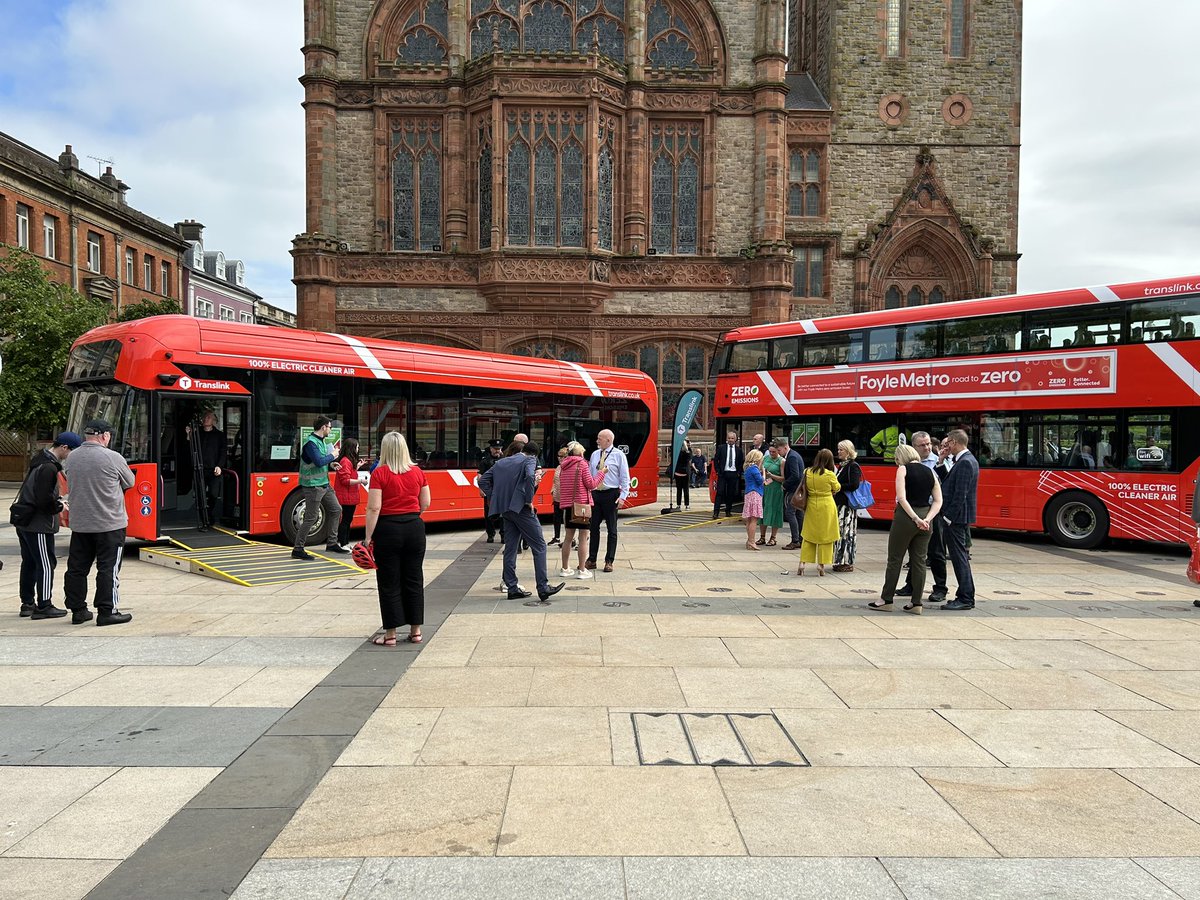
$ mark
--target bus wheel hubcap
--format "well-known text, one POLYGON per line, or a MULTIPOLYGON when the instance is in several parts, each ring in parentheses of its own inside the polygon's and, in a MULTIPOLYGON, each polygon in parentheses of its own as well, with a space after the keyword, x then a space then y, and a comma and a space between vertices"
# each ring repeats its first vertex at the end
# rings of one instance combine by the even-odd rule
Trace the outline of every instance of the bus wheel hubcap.
POLYGON ((1058 518, 1060 529, 1064 534, 1074 538, 1086 538, 1092 534, 1096 526, 1096 519, 1094 513, 1087 505, 1080 503, 1068 503, 1059 511, 1058 518))

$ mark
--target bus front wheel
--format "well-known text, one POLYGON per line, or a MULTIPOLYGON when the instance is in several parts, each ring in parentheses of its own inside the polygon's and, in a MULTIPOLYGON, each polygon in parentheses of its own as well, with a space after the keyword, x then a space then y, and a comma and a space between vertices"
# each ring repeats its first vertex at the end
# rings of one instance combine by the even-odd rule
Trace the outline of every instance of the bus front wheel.
POLYGON ((1091 549, 1103 542, 1108 534, 1110 519, 1104 505, 1091 494, 1076 491, 1061 494, 1053 498, 1047 506, 1045 517, 1046 531, 1056 543, 1063 547, 1091 549))
MULTIPOLYGON (((306 508, 302 491, 295 491, 286 499, 281 512, 281 525, 283 533, 288 542, 294 544, 298 533, 303 523, 306 508)), ((324 539, 326 527, 326 517, 323 507, 318 512, 317 521, 310 530, 306 544, 315 544, 324 539)))

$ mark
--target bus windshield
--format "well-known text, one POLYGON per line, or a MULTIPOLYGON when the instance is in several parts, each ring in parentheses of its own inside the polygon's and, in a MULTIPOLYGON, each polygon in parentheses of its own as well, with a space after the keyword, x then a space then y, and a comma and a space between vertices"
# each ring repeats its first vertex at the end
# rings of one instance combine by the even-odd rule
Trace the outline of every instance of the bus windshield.
POLYGON ((130 463, 143 462, 151 460, 149 410, 149 396, 146 392, 117 384, 74 390, 68 422, 69 429, 81 435, 88 421, 99 419, 107 422, 113 427, 112 438, 109 447, 122 455, 130 463))

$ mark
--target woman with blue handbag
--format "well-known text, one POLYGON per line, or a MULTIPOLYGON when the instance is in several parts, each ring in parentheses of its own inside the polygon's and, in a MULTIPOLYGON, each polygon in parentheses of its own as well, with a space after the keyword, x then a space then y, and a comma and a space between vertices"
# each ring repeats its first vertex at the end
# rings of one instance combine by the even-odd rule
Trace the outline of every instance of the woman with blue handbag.
POLYGON ((858 490, 862 482, 862 469, 856 461, 857 452, 852 441, 843 439, 837 446, 837 453, 839 461, 837 478, 842 490, 833 497, 838 507, 840 537, 835 546, 833 572, 854 572, 858 516, 858 508, 852 505, 850 497, 851 493, 858 490))

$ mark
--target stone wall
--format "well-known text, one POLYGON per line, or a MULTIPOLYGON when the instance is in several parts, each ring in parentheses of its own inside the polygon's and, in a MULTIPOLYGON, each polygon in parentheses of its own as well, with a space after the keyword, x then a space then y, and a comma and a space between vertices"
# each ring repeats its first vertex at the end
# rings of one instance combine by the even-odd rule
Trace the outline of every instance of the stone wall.
POLYGON ((414 288, 374 287, 354 287, 342 286, 337 289, 337 303, 339 310, 352 311, 379 311, 383 310, 467 313, 480 313, 488 311, 486 303, 480 292, 470 289, 458 289, 434 287, 414 288))
POLYGON ((714 228, 717 255, 735 255, 750 242, 753 222, 753 180, 756 169, 754 151, 754 119, 745 116, 719 118, 716 124, 717 151, 716 155, 714 228))
POLYGON ((339 55, 337 61, 337 74, 340 79, 360 80, 366 77, 365 64, 363 52, 366 29, 376 0, 336 0, 337 19, 336 30, 339 55))
POLYGON ((693 316, 746 316, 748 321, 750 297, 748 292, 736 291, 629 291, 614 293, 604 304, 604 313, 617 315, 693 316))
POLYGON ((351 250, 374 250, 374 199, 376 182, 373 114, 369 111, 352 111, 342 110, 338 112, 336 134, 338 159, 336 204, 337 208, 338 239, 348 244, 351 250))
POLYGON ((709 0, 717 16, 725 41, 728 82, 730 86, 748 87, 753 83, 755 76, 753 60, 756 43, 756 2, 752 0, 709 0))

